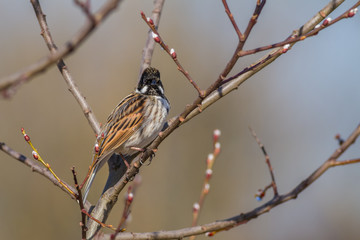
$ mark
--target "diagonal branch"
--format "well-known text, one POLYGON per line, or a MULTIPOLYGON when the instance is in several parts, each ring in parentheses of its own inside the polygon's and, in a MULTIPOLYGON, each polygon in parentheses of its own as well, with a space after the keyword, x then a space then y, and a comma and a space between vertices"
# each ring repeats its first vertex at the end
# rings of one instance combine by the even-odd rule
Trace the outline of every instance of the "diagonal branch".
POLYGON ((203 92, 192 78, 188 72, 183 68, 180 62, 177 57, 177 55, 174 49, 170 49, 168 45, 166 45, 153 22, 153 20, 149 18, 148 19, 142 11, 141 13, 142 19, 147 23, 150 28, 152 32, 152 36, 157 43, 170 55, 177 66, 177 69, 184 75, 197 91, 199 95, 200 99, 204 97, 204 92, 203 92))
MULTIPOLYGON (((44 167, 38 165, 32 160, 28 158, 22 154, 12 149, 4 143, 0 141, 0 150, 29 167, 31 168, 31 170, 43 176, 49 180, 55 185, 61 189, 65 192, 72 198, 74 198, 74 196, 62 185, 60 183, 48 169, 44 167)), ((74 192, 77 193, 76 189, 72 187, 68 184, 64 182, 68 187, 70 189, 74 192)))
MULTIPOLYGON (((268 212, 273 208, 290 200, 296 199, 298 195, 329 169, 332 167, 357 163, 360 163, 360 158, 340 161, 338 159, 355 141, 360 136, 360 125, 359 125, 347 139, 323 164, 308 177, 289 192, 285 194, 276 196, 271 200, 260 206, 246 213, 243 213, 230 218, 194 227, 181 229, 170 231, 149 232, 143 233, 125 232, 118 235, 116 239, 118 240, 125 239, 177 239, 206 233, 211 236, 220 231, 227 230, 245 223, 263 214, 268 212)), ((101 239, 109 239, 110 235, 106 235, 101 239)))
POLYGON ((94 21, 88 20, 84 26, 68 41, 55 53, 50 54, 20 71, 6 77, 0 78, 0 94, 4 97, 10 97, 14 95, 16 91, 22 84, 31 80, 31 78, 42 72, 51 66, 62 58, 63 58, 74 52, 95 29, 107 18, 112 11, 116 9, 118 5, 122 0, 108 0, 94 15, 94 21))
POLYGON ((296 35, 288 37, 286 40, 276 43, 265 46, 259 47, 253 49, 247 50, 242 50, 238 52, 238 56, 240 57, 248 55, 275 48, 290 44, 307 39, 307 38, 315 36, 321 31, 327 28, 341 20, 344 19, 353 17, 356 11, 355 10, 359 5, 360 7, 360 1, 359 1, 342 14, 340 15, 336 18, 330 21, 326 19, 323 23, 323 24, 315 26, 315 28, 311 31, 305 34, 303 33, 300 35, 296 35))
MULTIPOLYGON (((100 130, 100 126, 90 106, 87 102, 85 98, 80 91, 73 79, 68 68, 62 58, 58 60, 57 66, 63 77, 68 86, 69 90, 73 95, 79 104, 84 114, 93 130, 95 134, 99 134, 100 130)), ((41 28, 41 33, 47 45, 49 50, 52 54, 56 54, 58 52, 58 48, 52 38, 46 19, 46 15, 42 11, 40 4, 38 0, 31 0, 34 10, 41 28)))
POLYGON ((227 14, 234 28, 234 29, 237 34, 239 41, 241 41, 243 35, 240 30, 233 16, 233 15, 230 10, 226 0, 222 0, 223 6, 224 4, 225 11, 227 14))
MULTIPOLYGON (((222 88, 217 91, 215 91, 208 95, 201 103, 201 107, 197 108, 193 108, 192 112, 187 115, 183 122, 184 123, 188 121, 200 113, 211 105, 237 88, 248 79, 259 71, 267 66, 278 58, 282 53, 281 48, 276 48, 252 64, 248 68, 249 70, 245 69, 239 74, 235 75, 230 81, 220 87, 222 88)), ((318 24, 327 16, 333 11, 340 5, 345 1, 343 0, 334 0, 336 1, 331 1, 321 10, 313 17, 306 23, 297 30, 295 32, 293 35, 298 35, 305 34, 314 29, 314 27, 318 24)))

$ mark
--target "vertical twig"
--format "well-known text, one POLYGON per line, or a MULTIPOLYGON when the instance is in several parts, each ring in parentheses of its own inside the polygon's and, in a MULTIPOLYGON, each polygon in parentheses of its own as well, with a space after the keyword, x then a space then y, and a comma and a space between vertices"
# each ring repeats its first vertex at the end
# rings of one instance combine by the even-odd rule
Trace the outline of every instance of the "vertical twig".
MULTIPOLYGON (((198 220, 200 212, 200 211, 203 207, 205 198, 209 192, 210 188, 210 186, 209 182, 213 172, 212 168, 215 161, 217 157, 220 152, 220 147, 219 138, 221 134, 220 130, 216 129, 213 133, 213 152, 208 155, 206 162, 207 168, 206 167, 205 177, 202 190, 200 196, 200 197, 198 202, 194 203, 193 208, 193 216, 192 227, 196 226, 198 224, 198 220)), ((190 237, 190 240, 194 240, 196 236, 195 235, 190 237)))
POLYGON ((74 181, 77 192, 76 197, 76 201, 77 199, 80 209, 81 215, 81 219, 82 219, 80 223, 82 236, 82 240, 85 240, 86 238, 86 230, 87 232, 86 223, 86 214, 81 210, 85 210, 84 207, 83 203, 82 194, 78 184, 77 176, 74 165, 71 169, 73 176, 74 181))
MULTIPOLYGON (((144 69, 145 69, 151 65, 151 62, 153 53, 155 46, 155 42, 152 36, 152 32, 153 31, 149 30, 145 46, 143 49, 141 61, 140 66, 139 77, 139 81, 144 69)), ((159 24, 162 10, 165 0, 155 0, 154 3, 154 7, 152 13, 151 18, 153 21, 156 29, 158 29, 159 24)))

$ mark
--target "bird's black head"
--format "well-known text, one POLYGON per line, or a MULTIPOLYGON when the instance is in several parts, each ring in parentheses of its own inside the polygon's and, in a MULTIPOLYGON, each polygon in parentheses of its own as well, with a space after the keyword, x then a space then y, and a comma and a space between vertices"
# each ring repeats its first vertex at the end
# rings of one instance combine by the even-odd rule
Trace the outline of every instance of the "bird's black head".
POLYGON ((151 67, 147 67, 143 72, 137 88, 136 91, 143 94, 147 95, 151 95, 164 96, 164 91, 162 83, 160 79, 160 72, 156 69, 151 67))

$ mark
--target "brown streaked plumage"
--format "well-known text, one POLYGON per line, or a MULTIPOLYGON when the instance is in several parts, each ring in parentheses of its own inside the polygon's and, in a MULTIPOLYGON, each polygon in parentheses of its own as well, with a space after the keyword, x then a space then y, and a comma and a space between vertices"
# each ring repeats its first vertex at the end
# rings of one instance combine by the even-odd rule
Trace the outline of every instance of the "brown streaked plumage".
POLYGON ((94 158, 89 178, 84 189, 84 202, 85 202, 92 183, 97 172, 108 160, 114 153, 118 153, 125 159, 131 158, 139 152, 130 148, 132 147, 143 148, 149 145, 156 137, 162 128, 169 110, 170 105, 164 94, 163 87, 160 78, 160 74, 158 70, 152 67, 145 69, 135 91, 123 99, 116 107, 109 116, 106 123, 103 127, 96 143, 99 143, 99 151, 96 158, 94 158))

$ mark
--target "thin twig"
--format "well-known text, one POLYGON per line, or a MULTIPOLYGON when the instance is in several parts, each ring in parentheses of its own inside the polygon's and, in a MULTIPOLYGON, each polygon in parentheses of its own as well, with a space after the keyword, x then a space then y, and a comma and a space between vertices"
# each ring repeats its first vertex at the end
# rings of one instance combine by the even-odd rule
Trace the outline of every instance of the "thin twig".
MULTIPOLYGON (((198 102, 195 108, 193 104, 190 108, 192 109, 191 113, 187 114, 185 118, 183 118, 182 124, 188 121, 197 115, 217 101, 221 98, 225 96, 234 90, 238 89, 239 86, 259 71, 267 66, 274 61, 283 54, 282 52, 282 48, 274 48, 270 53, 265 55, 261 58, 239 73, 232 77, 227 80, 226 81, 224 76, 223 81, 227 83, 222 85, 220 90, 211 92, 201 103, 200 108, 198 102), (256 66, 255 68, 252 66, 256 66)), ((304 34, 314 29, 314 27, 318 24, 341 4, 345 1, 343 0, 338 0, 334 1, 331 1, 313 17, 309 21, 299 28, 296 32, 300 32, 304 34)), ((170 125, 176 124, 176 120, 170 125)))
POLYGON ((89 214, 85 209, 81 209, 82 213, 83 213, 91 219, 101 226, 101 227, 110 229, 115 231, 116 230, 112 225, 108 225, 103 223, 89 214))
POLYGON ((227 14, 233 26, 235 31, 237 34, 239 40, 240 42, 243 36, 234 18, 232 13, 231 12, 229 8, 226 0, 222 0, 223 6, 224 4, 225 11, 227 14))
POLYGON ((141 178, 140 175, 137 175, 134 180, 132 185, 128 187, 128 190, 125 199, 125 203, 122 215, 122 217, 119 223, 117 229, 116 227, 115 233, 111 235, 111 240, 115 239, 118 233, 125 231, 125 225, 127 220, 130 213, 130 206, 132 205, 135 195, 136 191, 139 186, 141 182, 141 178))
MULTIPOLYGON (((272 166, 270 160, 270 158, 266 151, 265 147, 261 142, 259 138, 257 136, 255 131, 250 127, 249 128, 252 135, 255 139, 257 143, 262 151, 266 161, 266 163, 268 167, 270 173, 271 179, 271 183, 270 185, 272 186, 274 193, 274 194, 275 199, 278 195, 277 185, 275 179, 272 166)), ((264 195, 265 193, 268 188, 265 188, 264 191, 264 195)))
MULTIPOLYGON (((43 176, 49 180, 55 185, 61 189, 66 193, 72 198, 74 199, 75 197, 62 185, 60 183, 52 174, 47 168, 37 165, 33 160, 18 152, 12 149, 4 143, 0 141, 0 150, 1 150, 13 158, 19 161, 27 166, 34 172, 38 173, 43 176)), ((72 192, 76 192, 76 189, 75 189, 64 182, 72 192)))
MULTIPOLYGON (((152 32, 153 31, 149 30, 145 46, 143 49, 141 61, 140 66, 139 77, 139 81, 144 69, 145 69, 151 65, 151 62, 153 53, 155 46, 155 42, 153 37, 152 36, 152 32)), ((158 29, 159 24, 163 6, 165 1, 166 0, 155 0, 151 18, 154 24, 156 29, 158 29)))
POLYGON ((75 197, 76 197, 76 193, 72 190, 68 184, 64 182, 58 177, 50 166, 50 164, 45 162, 35 147, 30 139, 29 135, 26 134, 24 128, 22 128, 21 131, 23 135, 25 140, 33 150, 32 154, 34 159, 40 163, 46 168, 50 171, 50 172, 55 178, 59 183, 61 185, 72 195, 75 197))
POLYGON ((152 36, 155 42, 156 42, 170 55, 177 66, 178 70, 184 75, 197 91, 200 98, 204 98, 204 92, 203 92, 192 78, 188 72, 183 68, 179 61, 177 57, 177 55, 174 49, 170 49, 165 43, 156 28, 152 19, 146 17, 146 16, 142 11, 141 13, 142 19, 147 23, 150 28, 152 32, 152 36))
MULTIPOLYGON (((73 95, 79 104, 84 114, 93 130, 95 134, 99 134, 100 130, 100 126, 98 121, 97 121, 96 117, 87 101, 80 91, 78 87, 72 77, 68 68, 62 58, 58 60, 57 66, 63 77, 68 86, 69 90, 73 95)), ((48 48, 52 54, 56 54, 58 50, 55 43, 52 38, 45 16, 41 8, 41 6, 38 0, 31 0, 34 10, 41 28, 41 34, 43 37, 48 48)))
POLYGON ((321 31, 327 28, 341 20, 344 19, 354 16, 355 15, 350 14, 351 11, 356 8, 360 5, 360 1, 359 1, 347 10, 342 14, 336 18, 330 21, 326 20, 324 24, 318 25, 311 31, 305 34, 297 36, 298 35, 293 35, 289 37, 285 40, 277 43, 255 48, 250 50, 242 50, 238 52, 238 56, 240 57, 252 54, 271 49, 284 46, 288 44, 292 44, 298 42, 298 41, 302 41, 310 37, 312 37, 316 35, 321 31))
MULTIPOLYGON (((220 145, 219 140, 218 142, 221 133, 220 130, 216 129, 213 133, 213 151, 212 153, 208 155, 206 162, 206 169, 204 181, 202 191, 201 190, 199 201, 194 204, 193 207, 193 218, 192 225, 193 227, 197 225, 199 216, 204 204, 205 199, 209 192, 210 186, 209 181, 210 183, 210 179, 212 176, 213 172, 212 168, 215 161, 220 152, 220 145)), ((190 240, 194 240, 197 236, 192 236, 191 235, 190 240)))
POLYGON ((80 224, 82 231, 82 239, 85 240, 86 238, 86 230, 87 232, 86 223, 86 214, 81 210, 84 209, 85 209, 83 203, 82 194, 78 184, 77 175, 75 169, 75 167, 72 167, 71 169, 73 176, 74 182, 77 192, 76 196, 76 200, 78 201, 81 213, 81 220, 80 224))
POLYGON ((91 12, 90 5, 90 1, 88 0, 85 1, 87 2, 83 2, 80 0, 74 0, 75 4, 79 6, 81 10, 82 10, 89 20, 95 23, 95 17, 91 12))

